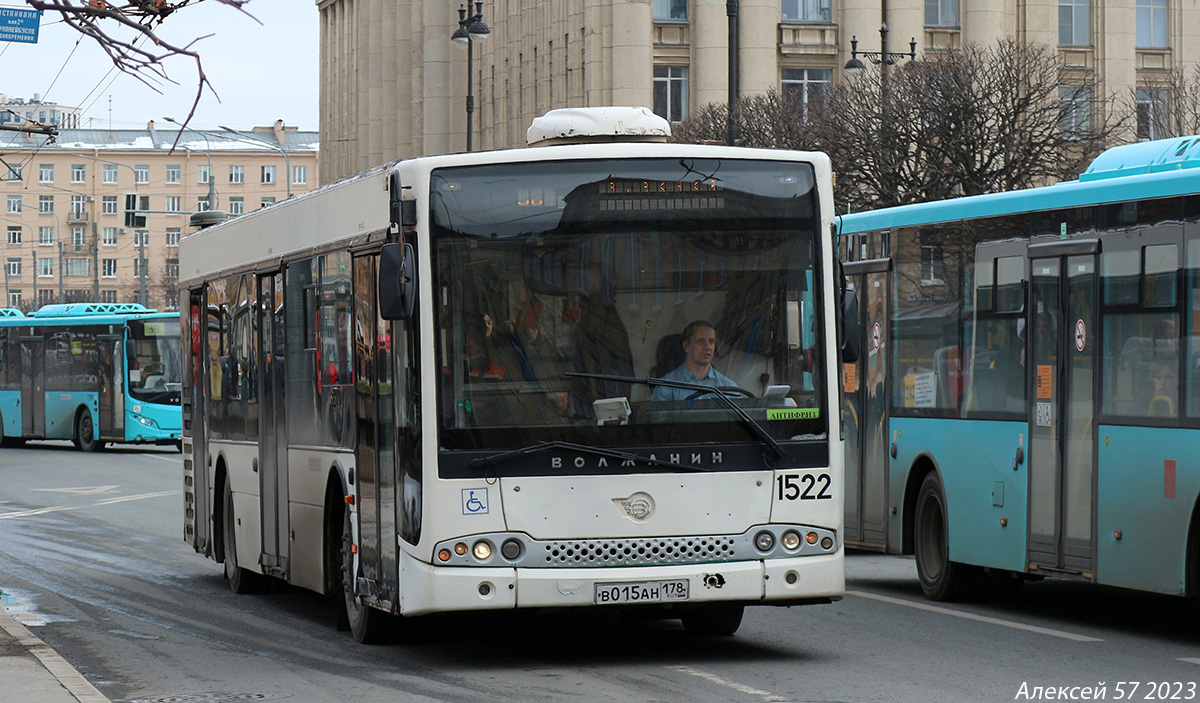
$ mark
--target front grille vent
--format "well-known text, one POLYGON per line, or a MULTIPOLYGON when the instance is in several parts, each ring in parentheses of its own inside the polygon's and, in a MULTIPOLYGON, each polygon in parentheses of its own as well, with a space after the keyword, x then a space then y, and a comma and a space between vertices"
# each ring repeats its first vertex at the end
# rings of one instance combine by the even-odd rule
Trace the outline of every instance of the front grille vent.
POLYGON ((545 554, 544 561, 547 566, 558 567, 571 567, 618 566, 660 564, 684 564, 731 561, 739 558, 735 546, 735 540, 729 537, 710 536, 666 538, 552 541, 541 544, 545 554))

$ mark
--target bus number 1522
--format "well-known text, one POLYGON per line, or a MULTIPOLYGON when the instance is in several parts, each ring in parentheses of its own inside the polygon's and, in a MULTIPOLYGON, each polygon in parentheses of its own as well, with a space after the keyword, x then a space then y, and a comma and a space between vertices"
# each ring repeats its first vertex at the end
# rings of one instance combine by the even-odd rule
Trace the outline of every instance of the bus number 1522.
POLYGON ((782 501, 832 499, 833 496, 829 494, 831 479, 829 475, 824 473, 818 474, 805 473, 807 474, 783 474, 776 478, 778 499, 782 501))

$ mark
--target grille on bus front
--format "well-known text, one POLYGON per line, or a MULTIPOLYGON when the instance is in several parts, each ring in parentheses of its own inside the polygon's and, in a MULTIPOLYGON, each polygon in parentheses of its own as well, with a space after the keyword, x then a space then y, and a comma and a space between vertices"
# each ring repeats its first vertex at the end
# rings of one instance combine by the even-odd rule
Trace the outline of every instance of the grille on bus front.
POLYGON ((734 539, 727 537, 689 537, 679 538, 584 540, 556 541, 540 543, 545 552, 544 561, 547 566, 616 566, 658 564, 683 564, 733 560, 739 558, 734 539))

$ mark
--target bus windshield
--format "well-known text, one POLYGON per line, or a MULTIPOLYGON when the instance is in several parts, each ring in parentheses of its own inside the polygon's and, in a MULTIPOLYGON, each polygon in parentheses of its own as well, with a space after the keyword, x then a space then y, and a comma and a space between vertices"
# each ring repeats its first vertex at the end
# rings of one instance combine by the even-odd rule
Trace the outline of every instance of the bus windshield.
POLYGON ((829 423, 829 405, 822 391, 818 232, 819 219, 813 169, 806 163, 758 160, 664 159, 547 162, 445 168, 434 171, 431 180, 435 326, 439 388, 440 438, 443 449, 487 451, 523 448, 543 441, 614 447, 755 444, 825 438, 829 423), (704 391, 658 383, 656 379, 720 387, 728 400, 704 391))
POLYGON ((129 339, 128 349, 129 377, 128 389, 131 396, 144 402, 178 404, 182 381, 182 370, 180 362, 180 351, 179 320, 174 318, 132 320, 128 321, 129 339))

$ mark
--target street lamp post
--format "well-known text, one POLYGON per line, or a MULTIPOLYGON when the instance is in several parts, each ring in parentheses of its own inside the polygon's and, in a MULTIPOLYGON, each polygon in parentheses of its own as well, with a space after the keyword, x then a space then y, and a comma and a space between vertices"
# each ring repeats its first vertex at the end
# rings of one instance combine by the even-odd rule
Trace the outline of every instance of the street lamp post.
POLYGON ((290 199, 292 195, 291 190, 291 183, 292 177, 290 165, 290 159, 285 149, 281 146, 272 144, 263 140, 254 139, 247 136, 235 129, 224 125, 218 125, 219 128, 232 135, 237 135, 232 137, 237 141, 272 148, 280 152, 283 156, 285 160, 285 168, 287 172, 285 175, 286 193, 286 197, 290 199))
MULTIPOLYGON (((98 253, 99 249, 98 225, 94 218, 92 222, 93 283, 93 297, 96 302, 100 302, 99 285, 100 270, 98 253)), ((104 159, 86 154, 76 153, 75 156, 107 164, 129 168, 133 175, 133 186, 135 197, 135 202, 140 205, 140 198, 138 194, 137 170, 131 165, 104 159)))
POLYGON ((469 15, 466 5, 460 5, 459 11, 459 28, 451 35, 451 39, 456 45, 467 48, 467 90, 465 106, 466 112, 466 152, 472 152, 472 118, 474 110, 473 81, 473 42, 485 40, 491 32, 490 28, 483 22, 482 9, 482 0, 475 0, 475 14, 469 15))

